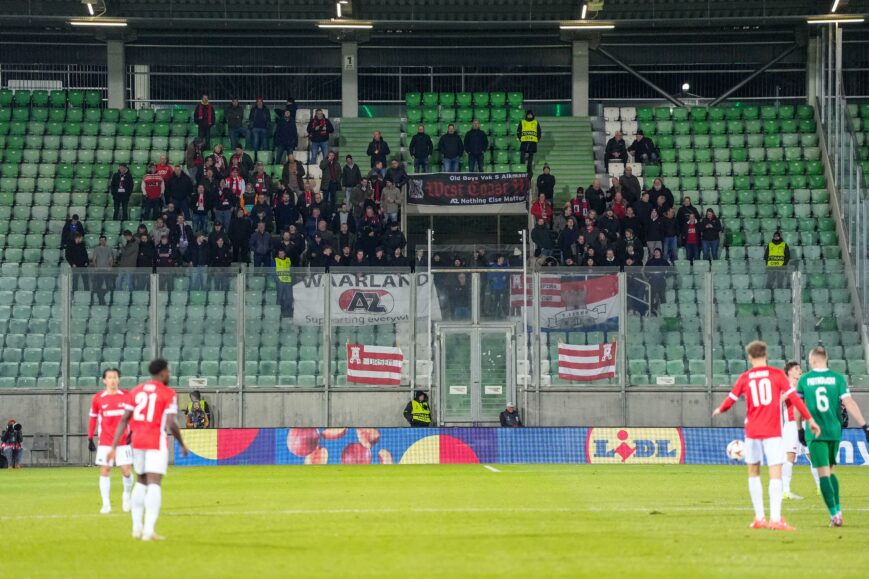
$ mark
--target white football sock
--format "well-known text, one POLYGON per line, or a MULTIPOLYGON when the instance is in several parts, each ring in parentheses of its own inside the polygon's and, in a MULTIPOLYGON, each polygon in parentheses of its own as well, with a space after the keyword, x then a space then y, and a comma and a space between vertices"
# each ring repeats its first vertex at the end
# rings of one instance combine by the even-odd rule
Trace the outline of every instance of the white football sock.
POLYGON ((145 499, 145 516, 143 532, 145 536, 153 534, 160 510, 162 497, 161 486, 156 484, 149 484, 147 487, 147 493, 145 499))
POLYGON ((130 494, 133 484, 133 479, 132 475, 126 477, 122 477, 123 491, 124 494, 130 494))
POLYGON ((813 467, 811 467, 811 473, 814 479, 817 488, 820 489, 820 487, 819 474, 817 469, 813 467))
POLYGON ((133 527, 133 533, 142 533, 145 504, 147 490, 147 486, 137 482, 133 488, 131 498, 131 508, 133 527))
POLYGON ((782 500, 783 494, 782 483, 782 479, 770 479, 769 484, 770 512, 770 522, 774 523, 781 521, 782 500))
POLYGON ((111 480, 110 476, 104 476, 100 475, 99 485, 103 506, 107 507, 110 506, 110 494, 111 480))
POLYGON ((793 471, 794 464, 786 460, 782 465, 782 478, 783 492, 787 494, 791 492, 791 482, 793 471))
POLYGON ((760 477, 749 477, 748 479, 750 495, 754 510, 756 519, 765 519, 764 501, 762 485, 760 477))

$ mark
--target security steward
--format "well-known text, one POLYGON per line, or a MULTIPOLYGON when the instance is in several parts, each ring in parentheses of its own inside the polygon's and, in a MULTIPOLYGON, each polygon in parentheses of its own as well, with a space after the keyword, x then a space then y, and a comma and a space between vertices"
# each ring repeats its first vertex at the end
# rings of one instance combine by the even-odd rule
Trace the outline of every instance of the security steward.
POLYGON ((404 416, 411 427, 430 427, 432 422, 431 416, 431 412, 426 393, 422 391, 415 391, 415 397, 407 405, 404 410, 404 416))
POLYGON ((281 317, 292 317, 294 308, 293 299, 293 287, 291 271, 292 265, 291 259, 287 256, 285 248, 280 247, 274 260, 275 264, 275 272, 277 279, 277 283, 278 303, 281 309, 281 317))
POLYGON ((767 276, 769 289, 783 288, 788 288, 787 279, 787 272, 785 268, 788 264, 790 260, 790 251, 786 242, 784 242, 780 231, 776 230, 764 253, 764 257, 767 267, 767 276))
POLYGON ((532 173, 533 157, 537 150, 537 146, 542 136, 540 124, 536 119, 533 110, 526 110, 525 118, 521 121, 517 127, 517 137, 520 142, 520 149, 521 157, 527 164, 527 172, 530 177, 532 173))

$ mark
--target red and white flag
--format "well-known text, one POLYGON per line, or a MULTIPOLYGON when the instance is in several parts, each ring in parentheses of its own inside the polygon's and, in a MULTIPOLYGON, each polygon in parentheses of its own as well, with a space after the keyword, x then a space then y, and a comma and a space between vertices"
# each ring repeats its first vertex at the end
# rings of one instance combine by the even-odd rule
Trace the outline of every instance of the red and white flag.
POLYGON ((347 383, 382 385, 399 385, 401 380, 401 371, 404 358, 399 348, 393 347, 373 346, 358 344, 347 344, 347 383))
POLYGON ((591 381, 615 377, 616 372, 616 343, 608 343, 596 345, 574 345, 558 343, 558 370, 560 379, 572 381, 591 381))

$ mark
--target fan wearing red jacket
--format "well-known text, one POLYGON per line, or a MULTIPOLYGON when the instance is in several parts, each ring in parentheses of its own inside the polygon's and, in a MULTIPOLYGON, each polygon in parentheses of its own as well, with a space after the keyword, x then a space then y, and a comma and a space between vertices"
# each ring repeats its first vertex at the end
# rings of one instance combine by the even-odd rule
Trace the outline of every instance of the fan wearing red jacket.
POLYGON ((799 398, 782 370, 768 366, 767 344, 760 341, 752 341, 745 348, 750 368, 739 377, 729 395, 713 413, 713 417, 728 411, 740 397, 744 397, 746 402, 745 435, 745 461, 748 467, 749 490, 756 518, 750 525, 751 529, 769 528, 775 530, 791 531, 795 530, 782 519, 781 508, 783 495, 782 464, 785 458, 782 437, 782 415, 781 408, 784 398, 808 421, 811 432, 820 432, 818 425, 811 417, 805 403, 799 398), (766 521, 760 470, 761 462, 765 454, 769 471, 770 522, 766 521))
POLYGON ((127 400, 127 393, 119 388, 120 374, 118 368, 108 368, 103 371, 102 378, 106 390, 96 393, 93 397, 89 414, 88 441, 89 450, 96 453, 95 465, 100 466, 100 480, 99 484, 102 501, 101 515, 111 513, 110 494, 112 466, 118 466, 122 472, 123 489, 122 502, 124 512, 130 512, 130 495, 133 482, 131 474, 132 456, 132 449, 129 443, 129 428, 122 436, 122 440, 125 444, 119 447, 114 460, 107 460, 115 433, 124 413, 127 400), (98 429, 98 446, 93 442, 98 429))
POLYGON ((168 385, 170 374, 167 361, 157 358, 148 365, 151 379, 134 388, 128 395, 124 413, 116 431, 108 459, 114 459, 119 444, 128 425, 132 431, 133 465, 137 475, 137 481, 132 492, 132 534, 134 538, 150 541, 163 539, 154 531, 162 503, 162 477, 167 473, 169 453, 167 430, 174 436, 181 449, 183 455, 187 456, 187 449, 183 442, 175 417, 177 413, 177 394, 168 385))

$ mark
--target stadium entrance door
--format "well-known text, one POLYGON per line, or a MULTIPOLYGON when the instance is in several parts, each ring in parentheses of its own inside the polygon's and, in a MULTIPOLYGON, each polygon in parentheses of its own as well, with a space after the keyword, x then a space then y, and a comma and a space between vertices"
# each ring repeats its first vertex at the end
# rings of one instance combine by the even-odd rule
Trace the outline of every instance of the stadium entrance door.
POLYGON ((503 325, 467 326, 439 324, 437 330, 438 334, 440 389, 441 395, 440 406, 442 423, 462 424, 481 423, 496 421, 508 402, 515 399, 516 353, 514 325, 503 325))

